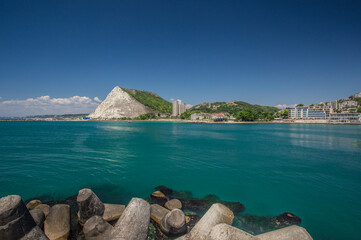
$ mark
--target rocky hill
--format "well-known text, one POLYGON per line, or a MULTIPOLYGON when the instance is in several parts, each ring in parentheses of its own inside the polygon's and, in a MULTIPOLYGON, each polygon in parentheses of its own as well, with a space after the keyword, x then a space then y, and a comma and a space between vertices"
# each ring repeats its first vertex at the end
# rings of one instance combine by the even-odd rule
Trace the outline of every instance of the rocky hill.
POLYGON ((117 86, 111 91, 103 102, 98 106, 94 112, 89 115, 89 117, 97 119, 110 119, 129 118, 133 118, 137 117, 142 114, 171 112, 172 104, 168 102, 156 94, 144 91, 140 91, 138 90, 121 88, 117 86))
POLYGON ((253 105, 245 102, 232 100, 234 101, 224 102, 205 103, 194 106, 185 112, 182 117, 188 119, 192 113, 217 113, 221 112, 228 113, 234 116, 238 120, 248 121, 261 120, 271 120, 274 118, 274 114, 280 110, 275 107, 264 106, 258 105, 253 105))

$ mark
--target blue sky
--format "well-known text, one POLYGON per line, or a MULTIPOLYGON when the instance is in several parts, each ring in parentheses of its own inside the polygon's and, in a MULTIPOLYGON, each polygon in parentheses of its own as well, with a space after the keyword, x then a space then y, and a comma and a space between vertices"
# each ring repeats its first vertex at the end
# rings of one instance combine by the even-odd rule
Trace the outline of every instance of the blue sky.
POLYGON ((192 105, 204 102, 240 100, 255 104, 268 105, 304 103, 308 104, 343 98, 361 91, 361 1, 305 1, 289 0, 259 1, 255 0, 243 1, 139 1, 135 0, 99 1, 88 0, 84 1, 24 1, 0 0, 0 116, 74 112, 91 112, 99 102, 93 98, 104 99, 114 86, 153 91, 168 100, 172 98, 180 99, 192 105))

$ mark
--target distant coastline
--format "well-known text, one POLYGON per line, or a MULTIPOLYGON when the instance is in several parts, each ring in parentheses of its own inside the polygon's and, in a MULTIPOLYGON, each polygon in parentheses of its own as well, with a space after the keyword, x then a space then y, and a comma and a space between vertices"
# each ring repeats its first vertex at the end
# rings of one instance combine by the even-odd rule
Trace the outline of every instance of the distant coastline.
POLYGON ((96 119, 86 120, 77 119, 69 120, 45 120, 23 119, 14 120, 8 119, 1 119, 0 122, 126 122, 130 123, 135 122, 172 122, 177 123, 200 124, 294 124, 298 125, 303 124, 329 125, 361 125, 361 122, 348 122, 350 123, 343 122, 337 123, 339 122, 330 122, 310 120, 310 121, 305 120, 297 122, 287 121, 236 121, 238 122, 232 121, 225 121, 219 122, 209 121, 195 120, 173 119, 160 119, 138 120, 119 120, 115 119, 103 120, 96 119))

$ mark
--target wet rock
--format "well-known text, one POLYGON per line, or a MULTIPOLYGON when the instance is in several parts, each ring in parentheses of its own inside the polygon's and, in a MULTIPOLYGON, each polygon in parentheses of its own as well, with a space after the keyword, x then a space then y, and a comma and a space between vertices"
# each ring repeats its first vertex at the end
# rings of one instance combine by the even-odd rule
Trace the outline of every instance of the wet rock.
POLYGON ((297 226, 293 225, 295 226, 291 226, 273 231, 258 235, 256 237, 261 240, 291 240, 289 239, 296 240, 311 240, 313 239, 310 235, 304 228, 297 226))
POLYGON ((115 204, 104 204, 105 209, 104 210, 103 216, 102 216, 105 221, 112 221, 118 219, 121 215, 125 209, 125 205, 115 204))
POLYGON ((100 216, 104 216, 103 215, 105 209, 104 205, 91 189, 83 189, 81 190, 80 190, 77 197, 77 201, 79 210, 79 223, 83 225, 89 218, 96 215, 100 216))
POLYGON ((162 220, 165 216, 167 214, 170 212, 169 210, 157 204, 152 204, 150 207, 150 216, 152 220, 156 222, 156 223, 160 225, 162 220))
POLYGON ((147 238, 148 228, 150 220, 150 205, 145 200, 137 198, 133 198, 125 209, 123 213, 115 225, 113 229, 111 234, 115 239, 138 240, 144 240, 147 238))
POLYGON ((213 227, 210 232, 206 239, 209 240, 233 240, 237 239, 244 240, 259 240, 258 238, 246 232, 239 229, 223 223, 224 224, 219 224, 213 227))
POLYGON ((38 209, 42 211, 43 212, 45 217, 47 217, 48 213, 49 215, 50 210, 50 206, 46 204, 41 204, 37 206, 33 209, 38 209))
POLYGON ((170 210, 177 209, 182 209, 182 202, 181 204, 180 200, 176 199, 171 199, 173 200, 167 201, 164 205, 165 207, 170 210))
POLYGON ((162 219, 160 227, 162 231, 167 234, 175 235, 179 235, 184 233, 188 230, 187 229, 186 221, 184 213, 179 209, 175 209, 164 215, 166 216, 162 219))
POLYGON ((278 229, 293 225, 300 225, 301 219, 295 215, 291 213, 284 213, 274 217, 268 216, 260 216, 248 214, 243 215, 239 217, 239 221, 236 222, 235 227, 241 227, 245 230, 255 235, 260 234, 278 229))
POLYGON ((163 193, 163 194, 167 196, 171 196, 173 194, 173 190, 165 186, 158 186, 154 189, 161 192, 163 193))
POLYGON ((186 218, 187 232, 190 232, 193 228, 198 222, 201 218, 199 215, 188 215, 184 218, 186 218))
POLYGON ((96 215, 87 220, 85 224, 84 225, 83 232, 86 240, 92 240, 101 239, 106 237, 110 237, 111 231, 113 227, 101 217, 96 215))
POLYGON ((31 231, 37 225, 25 205, 20 196, 16 195, 10 195, 0 199, 0 239, 19 239, 23 237, 31 231))
POLYGON ((44 231, 46 236, 51 240, 67 240, 70 233, 70 209, 69 205, 63 204, 58 204, 51 207, 51 208, 49 213, 44 223, 44 231))
POLYGON ((49 240, 45 235, 43 231, 37 226, 35 227, 23 237, 19 240, 49 240))
POLYGON ((282 227, 293 225, 300 225, 302 220, 300 218, 293 214, 289 212, 288 212, 281 214, 276 217, 275 217, 274 221, 276 225, 278 225, 282 227))
POLYGON ((221 223, 225 223, 231 225, 232 225, 234 217, 233 213, 230 209, 223 205, 218 203, 216 203, 211 206, 211 207, 206 213, 194 227, 187 235, 182 236, 179 240, 205 240, 207 237, 211 229, 216 225, 221 223))
POLYGON ((30 210, 34 209, 35 207, 43 203, 39 200, 32 200, 28 203, 27 203, 26 207, 30 210))
POLYGON ((156 191, 154 192, 150 195, 151 203, 155 203, 160 205, 162 206, 170 199, 164 195, 166 194, 163 194, 163 193, 159 191, 156 191))
POLYGON ((37 226, 40 226, 38 227, 43 228, 43 224, 45 219, 45 215, 44 215, 43 211, 42 211, 39 209, 35 208, 35 209, 30 210, 30 213, 34 220, 37 226))

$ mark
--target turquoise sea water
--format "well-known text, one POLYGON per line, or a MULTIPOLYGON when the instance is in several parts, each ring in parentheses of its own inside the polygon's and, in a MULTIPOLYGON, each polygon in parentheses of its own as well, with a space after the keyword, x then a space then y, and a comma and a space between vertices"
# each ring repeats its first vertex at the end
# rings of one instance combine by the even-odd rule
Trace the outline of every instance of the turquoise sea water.
POLYGON ((25 199, 40 196, 47 199, 62 198, 77 194, 78 190, 84 187, 92 187, 103 201, 126 203, 132 196, 147 197, 157 185, 164 185, 177 190, 191 190, 196 197, 202 197, 207 194, 217 194, 222 200, 239 201, 245 205, 247 213, 262 215, 277 215, 287 211, 291 212, 302 218, 302 224, 315 239, 360 239, 359 230, 361 223, 361 126, 247 124, 243 125, 217 124, 210 125, 178 123, 126 122, 0 122, 0 197, 10 194, 19 194, 25 199))

